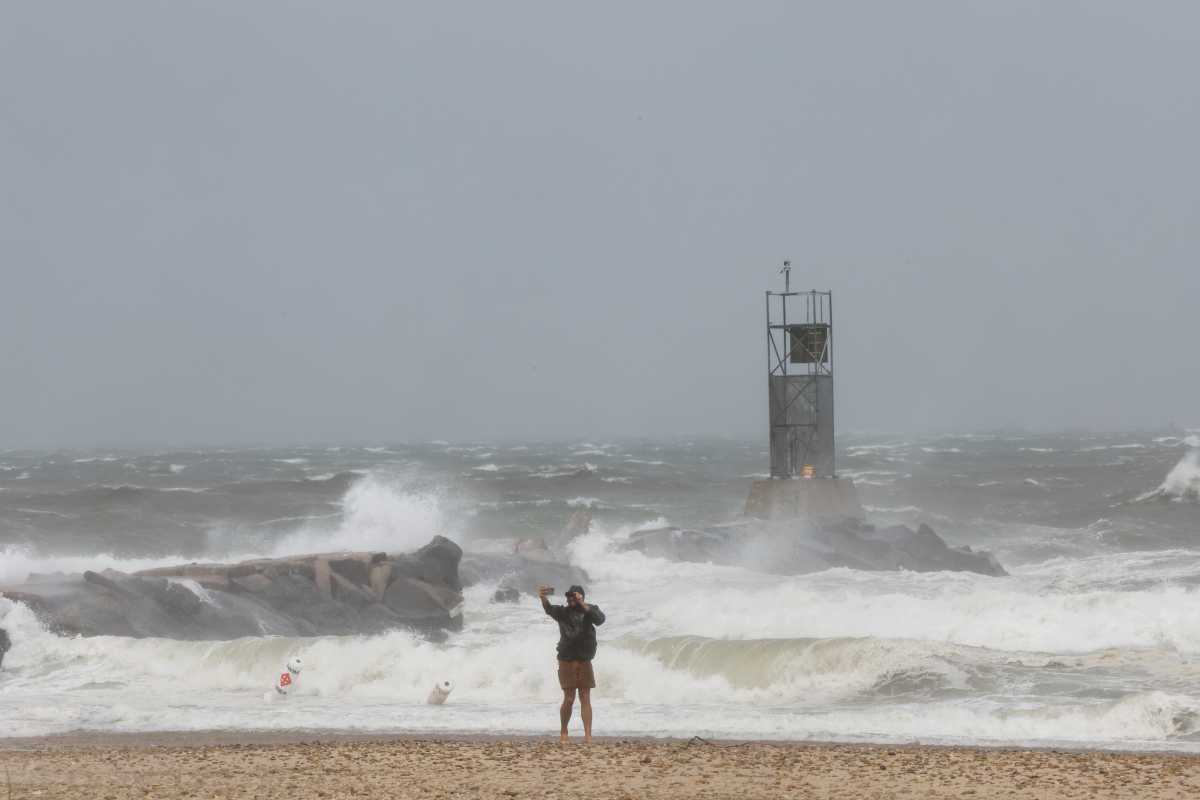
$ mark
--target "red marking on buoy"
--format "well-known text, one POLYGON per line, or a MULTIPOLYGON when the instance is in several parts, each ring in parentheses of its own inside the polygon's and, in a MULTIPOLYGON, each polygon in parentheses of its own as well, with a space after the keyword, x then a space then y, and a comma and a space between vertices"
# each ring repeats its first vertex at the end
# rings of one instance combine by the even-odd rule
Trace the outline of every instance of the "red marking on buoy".
POLYGON ((292 681, 290 674, 286 673, 281 674, 280 681, 280 686, 287 686, 291 685, 292 681))

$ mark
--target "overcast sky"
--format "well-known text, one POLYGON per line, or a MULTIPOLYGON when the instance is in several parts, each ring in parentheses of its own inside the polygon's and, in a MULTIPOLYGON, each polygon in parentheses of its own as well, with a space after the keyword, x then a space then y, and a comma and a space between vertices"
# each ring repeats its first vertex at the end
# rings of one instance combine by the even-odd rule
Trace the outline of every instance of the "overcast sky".
POLYGON ((0 447, 550 437, 661 433, 765 435, 763 297, 784 258, 793 260, 795 283, 835 291, 839 429, 1129 428, 1200 424, 1200 6, 1194 2, 656 2, 652 3, 148 2, 12 2, 0 14, 0 447))

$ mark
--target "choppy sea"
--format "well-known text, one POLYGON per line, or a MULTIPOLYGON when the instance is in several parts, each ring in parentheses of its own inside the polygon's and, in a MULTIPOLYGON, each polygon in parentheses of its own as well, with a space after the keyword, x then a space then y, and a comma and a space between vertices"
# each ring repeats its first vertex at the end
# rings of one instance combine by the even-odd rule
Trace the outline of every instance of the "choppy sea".
MULTIPOLYGON (((171 563, 343 549, 411 550, 440 533, 474 549, 504 548, 504 540, 558 532, 575 509, 592 509, 593 530, 572 544, 571 558, 590 573, 589 597, 608 615, 597 660, 596 728, 602 734, 1053 745, 1200 750, 1200 432, 1165 431, 1136 434, 847 435, 840 438, 839 473, 855 480, 873 523, 930 523, 948 542, 991 550, 1012 575, 1000 578, 964 573, 862 572, 843 568, 801 576, 768 575, 738 568, 664 561, 616 549, 623 537, 642 526, 716 524, 739 516, 750 483, 766 469, 763 443, 737 440, 386 444, 364 447, 126 451, 0 451, 0 586, 38 573, 111 567, 130 570, 171 563)), ((545 733, 556 723, 555 628, 530 598, 516 605, 491 604, 492 584, 466 590, 465 630, 438 644, 404 632, 370 637, 256 638, 219 642, 58 637, 42 629, 27 608, 0 598, 0 622, 15 642, 0 672, 0 737, 79 730, 320 729, 428 732, 545 733), (287 703, 261 702, 279 666, 294 652, 308 665, 287 703), (430 685, 449 678, 457 685, 446 706, 425 705, 430 685)))

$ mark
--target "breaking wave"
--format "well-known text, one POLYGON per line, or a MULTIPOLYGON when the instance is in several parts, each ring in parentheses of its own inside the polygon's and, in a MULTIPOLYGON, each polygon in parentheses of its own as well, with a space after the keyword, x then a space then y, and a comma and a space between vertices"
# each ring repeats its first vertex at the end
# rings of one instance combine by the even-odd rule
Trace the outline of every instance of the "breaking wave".
MULTIPOLYGON (((1104 453, 1085 456, 1067 439, 1021 438, 977 445, 954 438, 851 447, 847 458, 871 510, 926 518, 945 513, 945 487, 1003 486, 994 496, 1003 513, 1038 515, 1039 522, 974 531, 974 519, 953 516, 971 544, 1010 534, 1022 549, 1026 540, 1068 542, 1014 562, 1005 578, 960 573, 864 572, 845 568, 791 577, 703 563, 672 562, 620 549, 631 530, 678 525, 740 505, 745 484, 733 480, 714 489, 708 455, 688 455, 682 447, 618 449, 607 445, 439 447, 426 461, 363 462, 354 447, 333 458, 305 449, 306 465, 290 450, 214 457, 162 454, 136 473, 102 461, 71 460, 72 476, 91 469, 107 483, 49 482, 47 471, 6 455, 5 518, 34 545, 0 544, 0 584, 20 582, 28 573, 110 568, 131 571, 204 558, 225 560, 331 550, 411 550, 438 534, 552 535, 578 507, 594 512, 593 529, 569 544, 574 563, 589 571, 588 594, 610 617, 600 636, 598 709, 606 733, 753 738, 1101 744, 1105 746, 1200 749, 1200 551, 1185 537, 1155 539, 1154 550, 1114 552, 1091 507, 1055 528, 1039 521, 1079 495, 1105 496, 1104 522, 1190 526, 1192 505, 1200 501, 1200 436, 1168 438, 1142 448, 1105 446, 1149 466, 1109 479, 1104 453), (79 544, 100 555, 54 554, 79 544), (1128 499, 1163 480, 1135 506, 1128 499), (36 480, 7 483, 32 470, 36 480), (170 461, 190 464, 171 476, 170 461)), ((0 678, 0 736, 67 731, 322 728, 371 730, 543 733, 556 721, 555 628, 529 596, 514 604, 491 603, 497 585, 482 583, 465 590, 465 629, 437 644, 401 631, 373 637, 253 638, 219 642, 58 637, 44 631, 24 605, 0 599, 0 623, 14 638, 0 678), (279 705, 260 702, 276 671, 294 653, 307 662, 294 697, 279 705), (444 708, 424 704, 430 684, 453 679, 456 690, 444 708)), ((738 450, 727 473, 750 476, 766 458, 757 445, 738 450)), ((508 539, 466 545, 509 554, 508 539)), ((203 601, 204 588, 179 581, 203 601)))
POLYGON ((1183 502, 1200 502, 1200 436, 1190 435, 1183 441, 1191 448, 1170 471, 1159 487, 1138 497, 1138 501, 1160 498, 1183 502))
MULTIPOLYGON (((9 735, 53 733, 73 729, 136 730, 184 730, 222 727, 291 728, 353 727, 364 730, 473 730, 536 733, 548 728, 558 696, 547 630, 534 624, 507 628, 501 637, 465 633, 440 646, 401 632, 372 637, 254 638, 223 642, 62 638, 45 633, 24 607, 0 600, 0 618, 17 641, 0 681, 21 689, 22 698, 0 692, 0 711, 10 723, 9 735), (277 669, 293 654, 302 654, 306 665, 292 697, 282 706, 260 701, 277 669), (423 704, 430 685, 448 679, 457 683, 451 703, 442 709, 423 704)), ((1016 681, 1041 671, 1061 675, 1063 663, 1034 655, 1012 668, 1011 655, 932 642, 869 639, 713 640, 691 636, 649 639, 622 638, 605 644, 597 664, 608 731, 681 736, 696 734, 797 739, 905 739, 993 741, 1168 742, 1196 735, 1200 711, 1194 698, 1176 692, 1147 690, 1109 699, 1067 698, 1053 706, 1013 707, 986 693, 1005 689, 1005 668, 1022 671, 1016 681), (965 689, 981 691, 984 699, 962 703, 965 689)), ((1103 654, 1077 664, 1081 669, 1097 669, 1103 654)))
POLYGON ((427 543, 434 535, 450 534, 438 494, 430 492, 414 492, 381 478, 369 476, 351 485, 342 501, 342 520, 333 532, 324 527, 306 527, 288 534, 276 540, 269 555, 282 556, 299 553, 341 551, 380 551, 397 552, 415 549, 427 543))
MULTIPOLYGON (((280 557, 299 553, 345 551, 377 551, 400 552, 414 549, 428 542, 434 535, 453 535, 437 494, 411 490, 402 484, 370 476, 349 484, 340 502, 340 512, 333 515, 338 521, 331 527, 328 514, 266 521, 270 523, 288 523, 290 527, 283 534, 270 537, 253 537, 244 529, 227 530, 216 527, 208 531, 209 551, 201 556, 178 553, 149 557, 132 557, 111 552, 88 554, 48 554, 39 552, 30 544, 9 544, 0 549, 0 585, 21 583, 31 574, 80 573, 85 570, 112 569, 131 572, 199 560, 235 561, 261 557, 280 557)), ((145 490, 120 487, 116 489, 88 490, 89 497, 100 492, 128 497, 130 492, 161 492, 169 490, 145 490)), ((330 480, 349 481, 344 474, 330 480)), ((296 481, 297 486, 318 481, 296 481)))
POLYGON ((1107 647, 1170 647, 1182 652, 1200 655, 1200 630, 1187 621, 1200 617, 1200 589, 1176 584, 1170 578, 1133 591, 1117 584, 1079 583, 1098 568, 1088 561, 1024 567, 1005 579, 969 573, 866 572, 842 567, 800 576, 769 576, 743 568, 663 560, 620 549, 620 544, 633 528, 668 526, 665 518, 604 531, 602 524, 571 542, 575 560, 610 593, 619 592, 640 626, 635 633, 642 638, 658 637, 669 631, 717 639, 770 639, 869 637, 934 641, 1012 651, 1079 653, 1107 647))

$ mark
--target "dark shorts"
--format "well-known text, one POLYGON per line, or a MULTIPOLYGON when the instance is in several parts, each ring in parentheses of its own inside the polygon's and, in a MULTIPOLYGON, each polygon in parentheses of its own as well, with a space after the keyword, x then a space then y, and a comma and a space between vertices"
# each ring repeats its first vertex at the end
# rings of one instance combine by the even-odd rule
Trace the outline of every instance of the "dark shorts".
POLYGON ((595 688, 596 684, 591 661, 568 661, 558 660, 558 675, 560 686, 563 690, 578 689, 588 689, 595 688))

